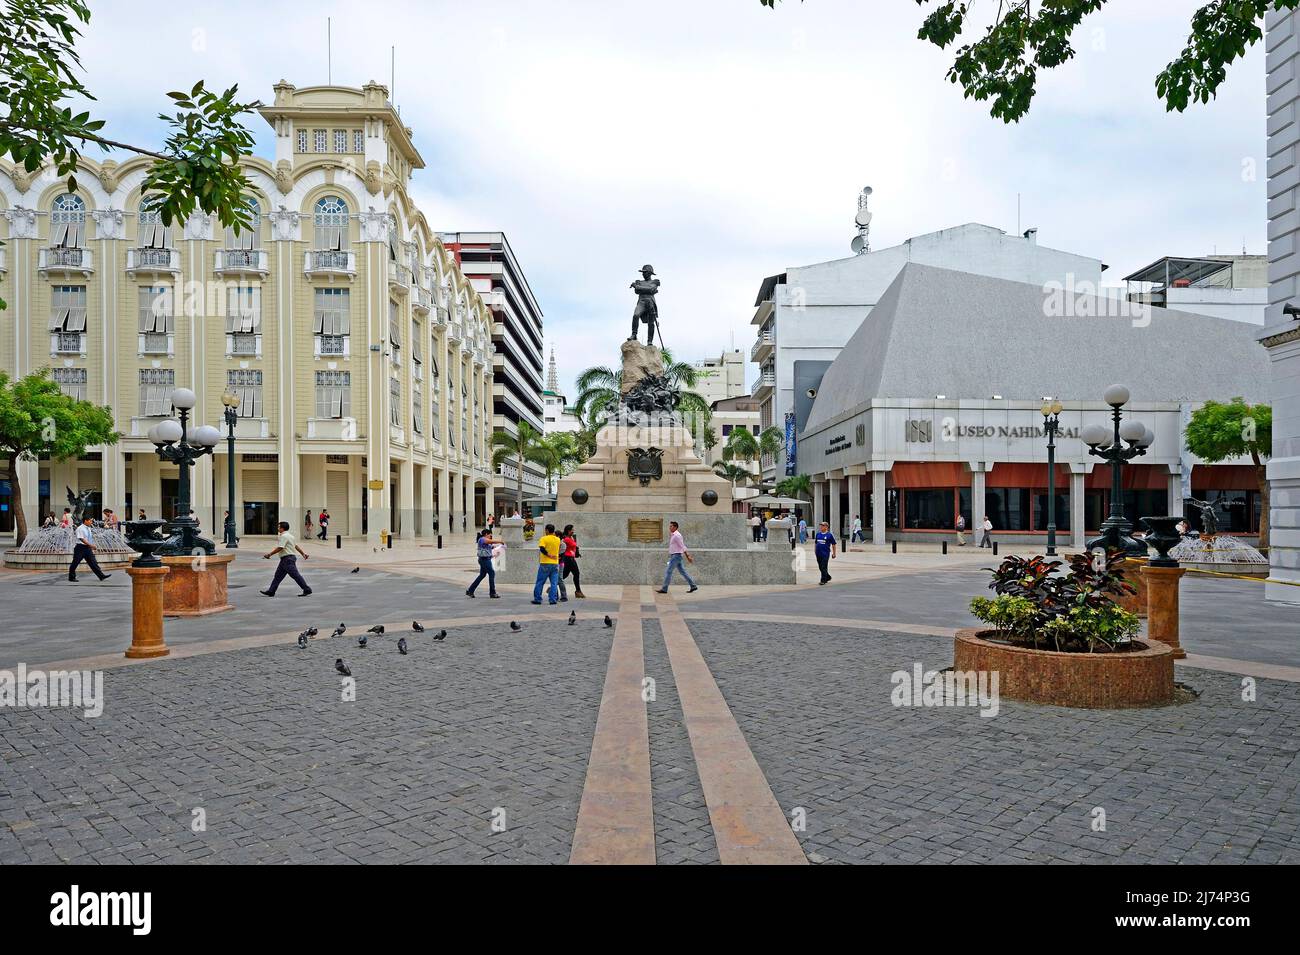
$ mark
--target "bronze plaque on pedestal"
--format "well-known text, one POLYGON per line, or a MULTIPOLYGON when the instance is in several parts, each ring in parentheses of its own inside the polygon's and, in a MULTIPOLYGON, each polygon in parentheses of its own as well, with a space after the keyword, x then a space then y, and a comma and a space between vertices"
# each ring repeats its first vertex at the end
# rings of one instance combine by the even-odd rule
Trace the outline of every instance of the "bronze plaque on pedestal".
POLYGON ((628 519, 628 542, 647 543, 661 543, 663 539, 663 521, 659 519, 628 519))

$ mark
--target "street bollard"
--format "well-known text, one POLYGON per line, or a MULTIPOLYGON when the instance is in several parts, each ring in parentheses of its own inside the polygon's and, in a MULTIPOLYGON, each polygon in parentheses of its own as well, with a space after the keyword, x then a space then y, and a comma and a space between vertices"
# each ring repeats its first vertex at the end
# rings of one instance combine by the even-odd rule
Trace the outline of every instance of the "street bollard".
POLYGON ((336 549, 341 549, 342 543, 341 534, 336 534, 336 549))
POLYGON ((393 543, 394 535, 389 534, 387 538, 387 545, 388 549, 393 549, 393 543))
POLYGON ((992 551, 994 556, 998 556, 998 542, 994 541, 992 544, 992 551))
POLYGON ((443 538, 441 534, 437 534, 437 549, 443 549, 443 538))
POLYGON ((948 545, 947 541, 942 541, 942 552, 945 556, 948 552, 948 545))
POLYGON ((897 540, 893 540, 891 543, 891 551, 893 554, 897 554, 897 540))

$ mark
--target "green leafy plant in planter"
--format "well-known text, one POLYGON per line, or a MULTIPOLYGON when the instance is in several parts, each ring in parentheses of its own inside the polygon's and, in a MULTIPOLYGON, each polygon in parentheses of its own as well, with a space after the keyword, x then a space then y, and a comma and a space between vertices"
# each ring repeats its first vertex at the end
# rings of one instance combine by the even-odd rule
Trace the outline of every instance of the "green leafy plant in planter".
POLYGON ((1009 556, 996 568, 986 568, 994 575, 989 587, 998 595, 995 599, 973 598, 970 611, 979 619, 994 626, 1000 635, 1014 643, 1041 648, 1046 643, 1063 652, 1090 652, 1117 649, 1138 631, 1138 617, 1120 608, 1113 598, 1135 592, 1135 588, 1125 580, 1122 566, 1126 555, 1114 550, 1103 558, 1090 553, 1072 555, 1068 562, 1068 572, 1057 573, 1066 563, 1039 556, 1028 558, 1009 556))

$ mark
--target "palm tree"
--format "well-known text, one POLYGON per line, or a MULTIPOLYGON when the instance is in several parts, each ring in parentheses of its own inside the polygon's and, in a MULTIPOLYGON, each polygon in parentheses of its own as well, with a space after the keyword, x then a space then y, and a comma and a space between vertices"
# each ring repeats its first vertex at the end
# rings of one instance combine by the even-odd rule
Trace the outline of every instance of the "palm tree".
POLYGON ((517 433, 513 435, 503 430, 495 431, 492 436, 494 466, 499 469, 504 462, 513 460, 517 471, 517 485, 518 505, 522 512, 524 497, 523 486, 524 462, 528 461, 546 467, 546 454, 542 446, 543 435, 524 420, 517 423, 517 433))
POLYGON ((783 430, 774 427, 768 427, 761 432, 758 438, 760 457, 770 457, 775 458, 776 454, 784 449, 785 437, 783 430))
POLYGON ((776 484, 776 491, 779 496, 797 498, 808 501, 811 505, 812 497, 811 480, 808 474, 802 474, 784 478, 776 484))
POLYGON ((730 481, 732 487, 734 500, 737 485, 753 478, 753 474, 747 467, 721 460, 713 462, 714 474, 730 481))
POLYGON ((545 469, 548 494, 554 492, 553 481, 555 477, 564 475, 574 466, 586 460, 586 456, 580 456, 581 452, 574 434, 561 432, 543 436, 537 446, 535 462, 545 469))

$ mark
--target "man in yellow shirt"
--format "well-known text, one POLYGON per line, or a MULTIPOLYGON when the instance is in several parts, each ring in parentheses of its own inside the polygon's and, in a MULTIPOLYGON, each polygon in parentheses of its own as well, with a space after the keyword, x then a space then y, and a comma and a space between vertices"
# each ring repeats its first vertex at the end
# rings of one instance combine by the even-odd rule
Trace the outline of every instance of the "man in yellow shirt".
POLYGON ((539 564, 536 578, 532 604, 540 606, 543 586, 549 580, 548 600, 551 605, 557 605, 559 595, 558 584, 559 555, 562 547, 562 542, 555 532, 554 524, 546 524, 544 536, 538 541, 539 553, 539 564))

